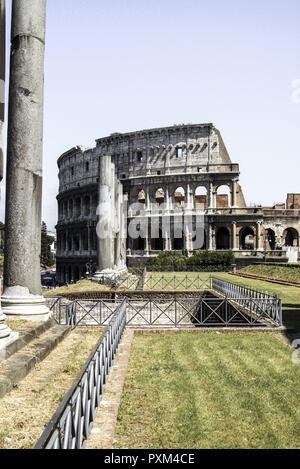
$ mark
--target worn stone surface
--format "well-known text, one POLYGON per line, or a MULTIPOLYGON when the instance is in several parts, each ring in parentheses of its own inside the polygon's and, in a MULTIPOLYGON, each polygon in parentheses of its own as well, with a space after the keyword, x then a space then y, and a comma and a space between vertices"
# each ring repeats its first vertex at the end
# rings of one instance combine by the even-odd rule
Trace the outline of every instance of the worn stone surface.
POLYGON ((34 340, 28 345, 0 365, 0 399, 15 386, 19 382, 34 368, 36 364, 43 360, 71 331, 71 327, 67 326, 54 326, 34 340))
MULTIPOLYGON (((8 314, 14 314, 13 305, 14 299, 27 298, 27 306, 33 298, 32 315, 37 302, 40 314, 48 314, 47 307, 40 307, 41 291, 40 262, 41 236, 42 157, 43 133, 44 66, 45 16, 46 0, 15 0, 12 5, 11 63, 9 97, 7 158, 6 205, 6 228, 3 309, 8 314)), ((24 311, 24 315, 28 314, 28 310, 24 311)))

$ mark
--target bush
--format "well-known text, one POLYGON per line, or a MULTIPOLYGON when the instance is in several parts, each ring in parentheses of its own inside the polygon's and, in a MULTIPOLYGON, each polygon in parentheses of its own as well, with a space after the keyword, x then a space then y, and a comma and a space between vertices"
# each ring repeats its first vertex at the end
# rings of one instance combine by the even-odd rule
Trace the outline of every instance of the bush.
POLYGON ((163 252, 157 257, 149 259, 146 264, 147 270, 156 271, 172 272, 197 271, 222 271, 227 269, 236 262, 232 251, 217 252, 213 251, 196 251, 190 258, 185 250, 181 253, 175 252, 163 252))

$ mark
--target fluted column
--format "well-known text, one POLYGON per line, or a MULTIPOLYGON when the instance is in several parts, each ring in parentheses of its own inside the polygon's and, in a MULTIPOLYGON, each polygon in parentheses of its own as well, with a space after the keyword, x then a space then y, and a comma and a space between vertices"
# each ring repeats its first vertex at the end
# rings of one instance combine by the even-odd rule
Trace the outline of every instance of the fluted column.
POLYGON ((6 228, 4 278, 3 310, 10 317, 39 320, 47 320, 49 311, 41 294, 40 258, 41 246, 41 218, 42 172, 43 122, 45 26, 46 8, 46 0, 12 0, 12 11, 11 50, 8 126, 7 157, 6 201, 6 217, 5 222, 6 228))

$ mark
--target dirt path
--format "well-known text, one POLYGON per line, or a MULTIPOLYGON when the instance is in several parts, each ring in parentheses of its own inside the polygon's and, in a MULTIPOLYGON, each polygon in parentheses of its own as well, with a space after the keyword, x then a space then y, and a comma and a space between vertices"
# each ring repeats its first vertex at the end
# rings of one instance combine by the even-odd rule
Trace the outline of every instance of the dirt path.
POLYGON ((124 383, 127 370, 134 330, 126 329, 117 355, 115 359, 113 367, 110 371, 109 378, 105 387, 102 400, 95 420, 94 425, 87 444, 87 449, 111 449, 113 444, 114 434, 122 392, 123 392, 124 383))

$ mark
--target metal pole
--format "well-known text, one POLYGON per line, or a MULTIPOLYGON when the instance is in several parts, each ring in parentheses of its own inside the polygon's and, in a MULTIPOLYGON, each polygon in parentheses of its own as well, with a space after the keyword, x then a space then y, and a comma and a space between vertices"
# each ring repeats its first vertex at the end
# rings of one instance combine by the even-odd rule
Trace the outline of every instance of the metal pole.
POLYGON ((12 0, 12 15, 10 76, 7 150, 6 199, 6 226, 3 309, 10 318, 34 320, 47 320, 49 316, 49 310, 46 306, 41 290, 40 260, 41 240, 42 159, 43 135, 44 70, 45 29, 46 11, 46 0, 12 0))

